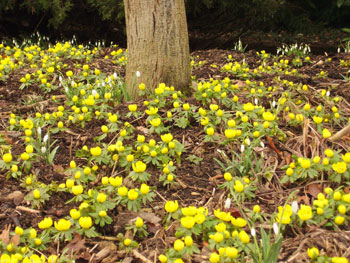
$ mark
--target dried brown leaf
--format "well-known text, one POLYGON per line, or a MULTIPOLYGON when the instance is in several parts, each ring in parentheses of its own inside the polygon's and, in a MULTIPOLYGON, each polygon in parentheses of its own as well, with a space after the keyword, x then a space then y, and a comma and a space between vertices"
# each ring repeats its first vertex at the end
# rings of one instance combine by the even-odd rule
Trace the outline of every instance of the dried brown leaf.
POLYGON ((85 241, 79 234, 75 233, 74 236, 73 240, 72 240, 65 246, 63 250, 69 249, 67 250, 67 254, 71 254, 73 252, 76 256, 79 252, 79 251, 86 248, 85 245, 85 241))
POLYGON ((0 235, 0 240, 2 240, 5 244, 9 244, 10 242, 10 238, 9 236, 11 225, 6 225, 5 228, 0 235))
POLYGON ((317 198, 318 194, 322 192, 322 187, 321 185, 317 183, 315 183, 308 185, 306 188, 306 193, 307 193, 314 197, 315 198, 317 198))
POLYGON ((13 236, 12 237, 10 242, 14 244, 16 247, 20 242, 20 235, 16 234, 13 236))

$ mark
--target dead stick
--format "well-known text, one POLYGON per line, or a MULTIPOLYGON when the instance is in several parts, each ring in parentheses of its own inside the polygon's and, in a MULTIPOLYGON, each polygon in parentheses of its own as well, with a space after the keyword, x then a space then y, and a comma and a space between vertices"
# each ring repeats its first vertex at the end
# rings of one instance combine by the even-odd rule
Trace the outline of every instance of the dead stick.
POLYGON ((329 140, 332 142, 334 142, 340 139, 347 134, 350 133, 350 124, 349 124, 332 136, 331 136, 329 140))
POLYGON ((148 263, 152 263, 152 261, 148 259, 137 251, 138 250, 133 250, 133 253, 135 257, 143 261, 144 262, 148 263))
POLYGON ((40 211, 38 210, 33 209, 22 206, 17 206, 16 209, 26 212, 31 213, 40 213, 40 211))

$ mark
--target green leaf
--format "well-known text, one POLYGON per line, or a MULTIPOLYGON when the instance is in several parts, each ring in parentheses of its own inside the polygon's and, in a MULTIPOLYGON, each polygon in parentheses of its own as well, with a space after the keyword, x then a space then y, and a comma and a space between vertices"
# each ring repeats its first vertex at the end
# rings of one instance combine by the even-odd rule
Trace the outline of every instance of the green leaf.
POLYGON ((339 8, 343 5, 344 1, 345 0, 337 0, 337 7, 339 8))

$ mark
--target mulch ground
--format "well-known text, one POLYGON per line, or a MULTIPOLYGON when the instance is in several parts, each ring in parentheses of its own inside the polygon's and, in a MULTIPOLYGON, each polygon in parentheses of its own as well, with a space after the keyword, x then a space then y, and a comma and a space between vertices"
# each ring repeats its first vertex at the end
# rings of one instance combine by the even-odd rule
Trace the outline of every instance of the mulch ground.
MULTIPOLYGON (((223 209, 226 194, 223 189, 218 189, 218 185, 223 182, 222 171, 214 159, 222 158, 214 144, 202 142, 203 130, 199 125, 185 130, 172 126, 170 131, 176 139, 184 144, 186 152, 183 156, 183 161, 176 171, 178 184, 172 188, 163 187, 157 180, 157 174, 152 174, 151 180, 157 188, 157 194, 152 203, 142 210, 163 218, 165 200, 178 200, 182 206, 195 205, 208 207, 210 211, 217 208, 223 209), (199 166, 185 159, 192 153, 203 159, 199 166)), ((24 228, 34 227, 47 215, 56 220, 68 214, 73 205, 64 203, 72 197, 65 193, 59 193, 51 196, 50 200, 39 210, 22 209, 31 207, 23 198, 26 193, 15 178, 6 179, 0 172, 0 230, 4 230, 6 225, 20 226, 24 228), (10 194, 17 191, 17 198, 9 198, 10 194)), ((0 82, 0 133, 6 136, 7 143, 13 145, 12 152, 16 156, 25 150, 19 132, 6 132, 7 120, 10 113, 25 116, 37 111, 53 111, 57 105, 51 103, 50 98, 55 94, 61 102, 60 90, 45 94, 37 87, 21 90, 19 80, 23 72, 14 72, 6 82, 0 82)), ((65 182, 65 176, 59 168, 67 168, 77 149, 81 149, 83 145, 91 146, 94 138, 99 134, 102 121, 87 122, 85 129, 78 126, 70 126, 70 133, 53 135, 52 140, 58 140, 59 149, 54 159, 54 166, 36 162, 32 170, 42 183, 65 182)), ((349 255, 350 239, 350 231, 343 230, 342 234, 315 226, 303 228, 303 232, 297 233, 287 229, 279 258, 279 262, 303 262, 308 244, 315 244, 327 251, 337 250, 349 255)), ((117 250, 115 237, 133 215, 122 209, 114 209, 110 215, 113 219, 113 225, 97 229, 103 237, 86 240, 84 245, 78 248, 80 252, 76 262, 115 262, 119 260, 126 262, 145 262, 142 256, 135 254, 127 255, 117 250), (104 247, 111 247, 110 253, 103 258, 98 252, 104 247)), ((289 77, 290 81, 299 82, 314 87, 322 88, 333 86, 332 93, 343 97, 345 102, 350 102, 350 83, 345 81, 341 75, 346 75, 347 69, 339 67, 339 59, 350 59, 343 54, 309 56, 314 64, 306 65, 299 69, 300 77, 289 77), (322 69, 328 73, 327 78, 321 80, 314 78, 322 69), (332 61, 326 63, 329 57, 332 61)), ((290 193, 297 189, 303 198, 312 204, 313 197, 308 185, 288 184, 283 186, 279 182, 279 177, 285 172, 278 169, 268 178, 262 178, 256 191, 256 198, 246 202, 245 206, 250 208, 257 203, 265 213, 273 213, 279 205, 283 205, 290 193)), ((219 69, 227 62, 227 57, 230 53, 236 61, 244 59, 253 68, 257 58, 254 50, 244 54, 226 50, 213 49, 194 51, 191 55, 195 61, 205 61, 203 66, 194 68, 192 74, 200 81, 230 76, 219 69), (218 67, 211 67, 212 63, 218 67)), ((147 239, 140 240, 139 252, 145 257, 154 261, 158 253, 168 247, 174 239, 174 225, 166 230, 159 225, 148 224, 150 234, 147 239)), ((283 161, 265 139, 266 147, 261 150, 265 152, 266 168, 281 167, 283 161)), ((104 72, 124 74, 124 69, 109 62, 102 57, 95 62, 104 72)), ((283 152, 289 146, 296 151, 305 149, 296 149, 296 143, 281 145, 275 140, 276 147, 283 152)), ((268 86, 276 76, 267 75, 257 78, 268 86)), ((127 104, 123 103, 116 106, 112 111, 127 112, 127 104)), ((350 142, 346 139, 334 148, 348 147, 350 142)), ((144 126, 145 120, 141 118, 133 126, 144 126)), ((302 130, 294 129, 292 133, 298 137, 302 134, 302 130)), ((107 168, 102 171, 108 176, 113 170, 107 168)), ((109 134, 105 141, 111 141, 115 134, 109 134)), ((57 248, 53 243, 48 251, 54 252, 57 248)), ((326 149, 330 145, 323 145, 320 149, 326 149)), ((343 112, 350 111, 344 107, 343 112)), ((32 72, 31 68, 25 71, 32 72)))

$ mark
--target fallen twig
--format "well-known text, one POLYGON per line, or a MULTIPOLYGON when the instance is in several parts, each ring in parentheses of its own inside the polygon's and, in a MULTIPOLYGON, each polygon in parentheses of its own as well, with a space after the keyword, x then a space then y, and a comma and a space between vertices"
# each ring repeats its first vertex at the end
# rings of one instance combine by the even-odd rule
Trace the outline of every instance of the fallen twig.
POLYGON ((346 126, 335 134, 328 139, 332 142, 334 142, 340 139, 347 134, 350 133, 350 124, 346 126))
POLYGON ((24 212, 33 213, 40 213, 40 211, 38 210, 33 209, 26 207, 22 206, 18 206, 15 208, 24 212))

